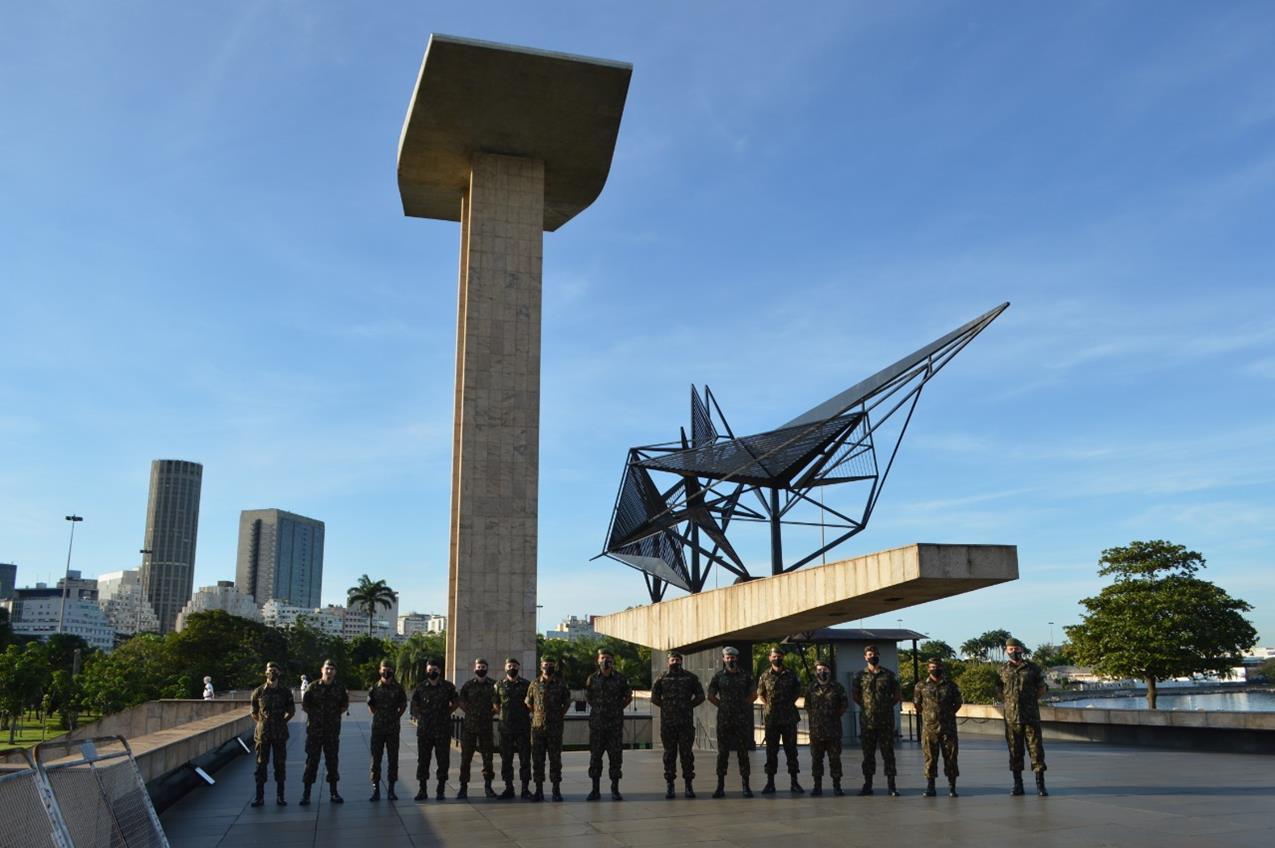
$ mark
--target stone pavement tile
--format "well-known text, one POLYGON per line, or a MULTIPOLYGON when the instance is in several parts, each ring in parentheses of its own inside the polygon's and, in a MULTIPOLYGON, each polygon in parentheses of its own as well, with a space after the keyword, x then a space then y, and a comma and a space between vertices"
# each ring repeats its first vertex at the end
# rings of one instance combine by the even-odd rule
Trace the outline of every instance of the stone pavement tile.
POLYGON ((623 844, 612 837, 600 832, 575 836, 542 838, 530 836, 516 840, 516 844, 522 848, 623 848, 623 844))
POLYGON ((687 826, 667 826, 663 828, 655 828, 617 832, 613 830, 608 831, 608 835, 625 845, 643 848, 650 846, 673 846, 694 844, 698 847, 703 845, 722 841, 718 834, 687 826))
POLYGON ((593 826, 584 821, 572 821, 563 823, 511 824, 501 824, 495 828, 510 837, 516 839, 535 837, 563 837, 587 835, 598 832, 593 826))

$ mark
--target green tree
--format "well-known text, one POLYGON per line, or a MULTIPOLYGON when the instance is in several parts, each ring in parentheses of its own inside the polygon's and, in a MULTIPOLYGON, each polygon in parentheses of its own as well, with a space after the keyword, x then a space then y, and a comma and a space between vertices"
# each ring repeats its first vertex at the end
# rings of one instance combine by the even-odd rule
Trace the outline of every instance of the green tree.
POLYGON ((275 661, 285 668, 288 662, 288 643, 284 631, 219 610, 194 613, 188 618, 182 631, 170 635, 173 666, 169 683, 182 685, 184 693, 178 697, 198 697, 204 675, 211 676, 216 690, 250 689, 262 683, 265 662, 275 661))
POLYGON ((1115 582, 1093 597, 1080 600, 1087 611, 1080 624, 1065 628, 1079 662, 1108 677, 1141 679, 1146 682, 1148 708, 1156 709, 1157 681, 1207 672, 1225 672, 1240 663, 1241 654, 1256 642, 1257 632, 1243 614, 1253 609, 1247 602, 1233 597, 1214 584, 1195 576, 1206 565, 1202 554, 1163 540, 1153 540, 1105 550, 1100 560, 1099 575, 1113 577, 1115 582))
POLYGON ((128 639, 110 653, 96 653, 87 661, 77 682, 81 686, 83 703, 105 715, 155 699, 190 696, 180 682, 182 676, 173 658, 171 639, 154 634, 140 634, 128 639))
POLYGON ((9 645, 0 657, 0 714, 9 725, 9 744, 15 744, 17 730, 23 714, 26 710, 39 707, 42 695, 50 677, 44 647, 39 642, 31 642, 23 646, 9 645))
POLYGON ((1275 683, 1275 659, 1268 659, 1259 666, 1254 676, 1269 683, 1275 683))
POLYGON ((944 641, 940 640, 931 640, 920 643, 919 648, 920 658, 924 661, 936 656, 944 660, 957 659, 957 652, 953 647, 944 641))
MULTIPOLYGON (((431 657, 442 659, 445 652, 445 633, 436 633, 416 632, 399 645, 396 658, 396 670, 399 681, 410 691, 423 679, 426 661, 431 657)), ((524 676, 534 676, 537 670, 529 675, 529 670, 523 669, 524 676)))
POLYGON ((1044 644, 1038 647, 1032 657, 1035 662, 1043 668, 1065 665, 1075 665, 1072 646, 1065 642, 1061 645, 1044 644))
POLYGON ((986 632, 963 643, 960 648, 961 653, 965 658, 989 661, 1005 661, 1004 646, 1006 640, 1011 638, 1011 634, 1003 629, 994 629, 986 632))
POLYGON ((351 608, 364 610, 368 619, 368 628, 367 635, 371 637, 375 611, 378 606, 388 610, 398 598, 397 593, 388 586, 384 580, 371 581, 367 574, 363 574, 359 579, 356 585, 347 589, 347 603, 351 608))
POLYGON ((376 680, 380 662, 385 659, 392 659, 398 652, 391 641, 361 634, 348 643, 348 656, 347 663, 349 674, 343 681, 349 689, 367 689, 376 680))
POLYGON ((958 675, 953 675, 961 691, 963 700, 967 703, 988 704, 995 703, 996 683, 998 679, 998 668, 995 663, 980 661, 971 661, 966 663, 958 675))

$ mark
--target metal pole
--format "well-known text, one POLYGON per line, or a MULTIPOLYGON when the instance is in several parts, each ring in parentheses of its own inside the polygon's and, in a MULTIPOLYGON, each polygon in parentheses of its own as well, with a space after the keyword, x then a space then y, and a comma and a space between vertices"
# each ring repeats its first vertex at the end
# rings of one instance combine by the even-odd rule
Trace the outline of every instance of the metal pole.
POLYGON ((780 517, 779 494, 779 488, 772 488, 770 492, 770 507, 772 575, 777 575, 783 572, 782 545, 780 517))
POLYGON ((137 609, 136 622, 134 636, 140 635, 140 626, 143 608, 146 601, 146 594, 142 576, 145 565, 145 556, 149 555, 153 553, 153 549, 139 549, 139 554, 143 555, 143 560, 139 568, 138 575, 139 595, 137 609))
MULTIPOLYGON (((914 684, 919 683, 919 672, 918 641, 914 637, 912 640, 912 653, 914 677, 913 676, 914 684)), ((911 739, 912 725, 910 721, 910 737, 911 739)), ((920 717, 916 715, 916 720, 919 724, 920 717)))
POLYGON ((69 575, 73 544, 75 524, 84 520, 80 515, 66 515, 64 519, 71 523, 70 537, 60 606, 58 628, 57 633, 62 634, 64 630, 65 607, 69 586, 69 575))

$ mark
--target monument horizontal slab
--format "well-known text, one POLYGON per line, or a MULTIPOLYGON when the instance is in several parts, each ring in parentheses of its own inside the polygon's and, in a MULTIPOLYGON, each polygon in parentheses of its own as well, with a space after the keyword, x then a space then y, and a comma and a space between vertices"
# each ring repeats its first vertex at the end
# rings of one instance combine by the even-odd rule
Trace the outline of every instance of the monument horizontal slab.
POLYGON ((595 618, 596 631, 659 650, 694 650, 730 640, 751 641, 774 639, 851 620, 889 613, 911 606, 1014 580, 1018 577, 1017 546, 918 543, 638 607, 595 618))

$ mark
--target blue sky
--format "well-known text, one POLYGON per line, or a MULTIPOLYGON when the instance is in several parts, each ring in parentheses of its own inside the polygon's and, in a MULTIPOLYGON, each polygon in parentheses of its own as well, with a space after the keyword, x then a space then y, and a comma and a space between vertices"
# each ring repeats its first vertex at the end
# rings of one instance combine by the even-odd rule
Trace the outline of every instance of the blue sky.
POLYGON ((634 73, 609 182, 597 203, 545 241, 540 577, 543 628, 565 615, 608 612, 645 599, 637 573, 593 556, 601 547, 626 448, 675 437, 692 382, 711 385, 738 432, 767 430, 1002 300, 1014 304, 927 389, 870 528, 838 551, 847 557, 916 541, 1018 544, 1020 581, 885 617, 955 643, 997 626, 1037 644, 1079 617, 1078 599, 1097 590, 1100 550, 1136 539, 1167 538, 1204 553, 1209 577, 1250 602, 1264 644, 1275 642, 1275 285, 1275 99, 1275 14, 1266 3, 809 3, 782 17, 770 3, 48 3, 14 6, 0 32, 0 313, 6 352, 0 390, 0 561, 18 562, 20 584, 58 577, 64 565, 68 511, 81 513, 73 565, 90 575, 135 565, 142 537, 150 459, 180 457, 205 464, 196 585, 233 577, 238 511, 277 505, 327 522, 324 601, 336 603, 361 572, 388 579, 411 609, 444 612, 458 227, 402 217, 394 173, 398 134, 430 31, 631 61, 634 73))

